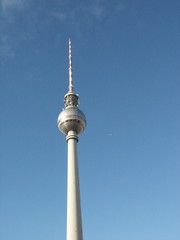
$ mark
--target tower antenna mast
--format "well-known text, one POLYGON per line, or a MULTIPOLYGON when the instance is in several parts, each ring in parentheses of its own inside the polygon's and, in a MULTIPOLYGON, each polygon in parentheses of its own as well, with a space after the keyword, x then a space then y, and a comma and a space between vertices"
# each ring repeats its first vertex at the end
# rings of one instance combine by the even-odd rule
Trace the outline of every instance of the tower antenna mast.
POLYGON ((72 77, 73 77, 72 72, 73 71, 72 66, 72 49, 71 44, 71 40, 69 37, 69 92, 74 92, 73 82, 72 77))

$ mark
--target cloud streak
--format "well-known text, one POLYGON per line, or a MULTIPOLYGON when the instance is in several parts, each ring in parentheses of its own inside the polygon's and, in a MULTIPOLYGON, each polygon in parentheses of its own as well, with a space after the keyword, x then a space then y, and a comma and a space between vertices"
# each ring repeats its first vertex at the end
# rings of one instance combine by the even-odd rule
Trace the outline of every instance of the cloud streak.
POLYGON ((25 2, 24 0, 0 0, 0 56, 4 58, 5 57, 13 57, 15 56, 14 39, 15 39, 12 35, 11 27, 14 25, 16 17, 16 12, 21 10, 24 8, 25 2))
POLYGON ((25 2, 23 1, 25 0, 0 0, 2 12, 5 13, 3 14, 7 13, 8 10, 15 9, 22 9, 22 6, 23 8, 25 2))
POLYGON ((76 35, 81 36, 85 33, 94 28, 99 28, 113 17, 118 14, 118 11, 124 11, 127 7, 123 0, 119 2, 121 3, 111 4, 106 0, 93 0, 88 2, 86 1, 79 2, 79 4, 74 3, 73 0, 58 0, 50 2, 47 0, 41 0, 37 1, 33 0, 0 0, 0 55, 14 56, 16 52, 16 48, 19 44, 19 42, 26 41, 30 41, 30 39, 35 38, 39 31, 48 26, 53 25, 57 21, 60 26, 68 31, 74 32, 76 35))
POLYGON ((0 41, 0 56, 11 57, 12 57, 16 54, 15 53, 13 49, 11 43, 10 45, 10 40, 8 36, 5 34, 1 34, 0 41))
POLYGON ((60 2, 61 4, 60 5, 55 8, 57 9, 51 11, 51 15, 55 17, 56 19, 61 21, 65 20, 70 21, 74 21, 74 20, 79 23, 82 22, 82 23, 86 23, 92 21, 101 21, 105 13, 104 8, 104 0, 96 0, 94 1, 89 2, 91 3, 82 2, 78 4, 73 4, 73 1, 68 1, 65 3, 63 5, 61 0, 60 2))
POLYGON ((67 16, 66 17, 66 13, 54 11, 50 11, 52 12, 50 13, 53 17, 62 22, 63 21, 65 20, 67 16))
POLYGON ((91 13, 92 16, 95 17, 96 20, 102 20, 104 14, 104 10, 103 5, 99 2, 96 3, 92 6, 91 13))

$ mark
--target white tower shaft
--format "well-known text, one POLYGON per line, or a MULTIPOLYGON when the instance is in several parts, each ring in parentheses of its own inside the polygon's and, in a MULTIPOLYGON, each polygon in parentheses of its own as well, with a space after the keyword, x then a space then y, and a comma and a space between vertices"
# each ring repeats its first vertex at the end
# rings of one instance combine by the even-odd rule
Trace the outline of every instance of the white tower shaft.
POLYGON ((67 188, 67 240, 83 240, 82 227, 81 211, 80 198, 79 179, 78 168, 78 159, 77 146, 78 138, 75 131, 69 131, 67 136, 66 138, 68 146, 68 167, 67 188))

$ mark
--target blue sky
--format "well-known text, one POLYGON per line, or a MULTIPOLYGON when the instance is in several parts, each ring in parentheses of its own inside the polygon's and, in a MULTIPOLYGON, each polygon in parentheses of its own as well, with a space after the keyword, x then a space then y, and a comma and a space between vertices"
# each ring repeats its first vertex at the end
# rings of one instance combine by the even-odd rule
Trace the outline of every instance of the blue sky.
POLYGON ((94 0, 90 1, 54 0, 0 0, 0 100, 1 104, 0 131, 1 186, 0 191, 0 240, 56 240, 65 239, 66 231, 66 147, 65 136, 58 131, 56 121, 63 106, 63 98, 68 89, 68 38, 72 38, 73 64, 73 78, 76 93, 80 94, 80 107, 86 115, 88 124, 78 144, 84 240, 180 240, 180 234, 180 183, 180 150, 179 146, 180 132, 180 115, 179 111, 180 99, 179 88, 180 36, 179 1, 156 0, 118 0, 94 0))

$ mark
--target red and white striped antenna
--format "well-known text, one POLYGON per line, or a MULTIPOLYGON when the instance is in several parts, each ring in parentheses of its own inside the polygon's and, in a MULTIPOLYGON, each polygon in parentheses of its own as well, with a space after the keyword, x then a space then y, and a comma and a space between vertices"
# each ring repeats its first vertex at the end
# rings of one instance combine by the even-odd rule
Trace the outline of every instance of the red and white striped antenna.
POLYGON ((73 82, 72 77, 73 76, 72 73, 73 69, 72 68, 72 52, 71 48, 72 50, 71 45, 71 40, 69 37, 69 92, 74 92, 73 82))

